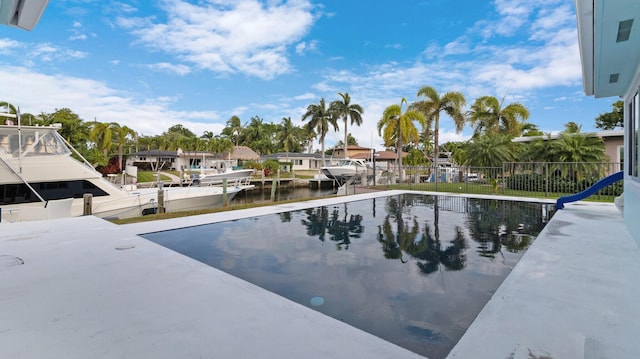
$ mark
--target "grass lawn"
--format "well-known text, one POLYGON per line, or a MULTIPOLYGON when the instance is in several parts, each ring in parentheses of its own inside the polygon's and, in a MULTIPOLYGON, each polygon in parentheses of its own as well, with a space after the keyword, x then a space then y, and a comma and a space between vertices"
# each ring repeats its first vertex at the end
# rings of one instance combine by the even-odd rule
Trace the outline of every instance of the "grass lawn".
MULTIPOLYGON (((154 182, 157 180, 156 173, 158 172, 146 171, 139 171, 137 175, 137 181, 138 183, 147 182, 154 182)), ((171 181, 171 178, 161 174, 160 176, 160 180, 163 181, 171 181)))

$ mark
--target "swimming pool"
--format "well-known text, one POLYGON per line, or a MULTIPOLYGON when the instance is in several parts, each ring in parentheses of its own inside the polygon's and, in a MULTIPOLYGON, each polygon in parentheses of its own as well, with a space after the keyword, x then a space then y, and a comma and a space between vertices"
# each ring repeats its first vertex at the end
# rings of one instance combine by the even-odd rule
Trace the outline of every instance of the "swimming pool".
POLYGON ((433 358, 445 357, 554 213, 553 205, 548 204, 413 194, 402 194, 261 216, 148 234, 144 237, 193 258, 420 354, 433 358))

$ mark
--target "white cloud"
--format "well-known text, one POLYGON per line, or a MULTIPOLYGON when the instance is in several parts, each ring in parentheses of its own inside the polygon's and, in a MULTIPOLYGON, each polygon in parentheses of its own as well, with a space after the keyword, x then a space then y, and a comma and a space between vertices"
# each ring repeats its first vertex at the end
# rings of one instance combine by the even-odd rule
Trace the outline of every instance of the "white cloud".
POLYGON ((318 49, 318 41, 316 40, 311 40, 313 41, 305 42, 301 42, 297 44, 295 48, 296 52, 296 54, 301 55, 303 55, 310 52, 316 52, 318 49))
POLYGON ((33 60, 37 59, 37 60, 46 62, 57 61, 66 61, 71 58, 72 59, 79 59, 84 58, 88 55, 86 52, 61 48, 60 48, 48 43, 41 43, 29 47, 29 58, 33 60))
MULTIPOLYGON (((265 79, 271 79, 281 74, 291 71, 291 66, 286 56, 287 47, 300 40, 309 30, 314 21, 312 4, 306 0, 294 0, 286 2, 274 1, 263 3, 256 0, 233 1, 229 0, 221 0, 198 5, 180 1, 163 1, 162 5, 167 17, 166 22, 162 23, 156 19, 146 18, 118 18, 118 24, 138 37, 140 43, 155 50, 160 50, 213 72, 231 73, 240 72, 265 79)), ((309 46, 314 47, 313 42, 305 44, 305 49, 309 46)))
POLYGON ((102 82, 73 77, 47 75, 19 67, 5 66, 0 68, 0 76, 3 80, 3 85, 0 89, 0 98, 21 108, 23 113, 51 113, 58 109, 68 107, 86 121, 96 120, 106 122, 114 121, 147 135, 157 135, 178 122, 200 135, 205 129, 219 134, 224 124, 216 123, 221 119, 215 111, 176 111, 171 109, 175 99, 165 97, 153 98, 141 101, 121 91, 109 87, 102 82))
POLYGON ((185 65, 179 64, 174 64, 164 62, 158 63, 146 65, 146 67, 154 71, 166 72, 175 74, 183 76, 190 73, 191 71, 189 67, 185 65))
POLYGON ((0 38, 0 54, 6 55, 11 54, 23 47, 23 44, 20 42, 6 38, 0 38))
POLYGON ((293 99, 296 100, 311 100, 316 98, 316 95, 312 93, 308 92, 301 95, 294 96, 293 99))

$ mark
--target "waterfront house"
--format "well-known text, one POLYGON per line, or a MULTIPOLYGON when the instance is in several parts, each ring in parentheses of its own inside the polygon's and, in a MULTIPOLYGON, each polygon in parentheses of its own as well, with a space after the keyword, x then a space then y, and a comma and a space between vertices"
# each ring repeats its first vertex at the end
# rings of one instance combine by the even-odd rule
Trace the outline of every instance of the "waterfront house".
MULTIPOLYGON (((367 156, 371 157, 372 148, 363 147, 355 145, 347 145, 347 156, 345 157, 352 158, 367 158, 367 156)), ((332 154, 332 158, 345 158, 344 151, 344 146, 334 147, 332 154)))
MULTIPOLYGON (((607 157, 605 161, 615 165, 610 166, 612 170, 618 171, 623 170, 624 154, 624 130, 610 130, 608 131, 603 131, 588 133, 582 133, 584 134, 601 138, 603 142, 605 155, 607 157)), ((513 142, 525 143, 534 141, 539 139, 548 140, 557 140, 560 136, 560 132, 548 135, 540 136, 530 136, 514 138, 513 142)))
POLYGON ((262 156, 260 161, 264 161, 272 159, 282 163, 290 162, 292 165, 292 170, 296 171, 313 170, 319 170, 322 166, 322 155, 318 153, 308 153, 281 152, 262 156))
POLYGON ((640 245, 640 222, 636 220, 640 214, 640 170, 638 164, 640 153, 638 143, 640 139, 638 132, 640 125, 640 2, 633 0, 606 1, 602 0, 575 0, 578 33, 582 65, 584 93, 597 98, 612 97, 620 97, 624 102, 624 199, 623 214, 626 226, 636 242, 640 245))
POLYGON ((179 170, 199 169, 204 162, 206 168, 211 168, 212 165, 223 160, 233 166, 237 166, 239 161, 248 160, 258 160, 259 156, 252 150, 245 146, 235 146, 233 152, 226 152, 222 154, 200 151, 187 151, 180 149, 173 151, 154 150, 138 151, 127 156, 126 163, 127 166, 138 166, 140 169, 151 170, 163 169, 180 171, 179 170))

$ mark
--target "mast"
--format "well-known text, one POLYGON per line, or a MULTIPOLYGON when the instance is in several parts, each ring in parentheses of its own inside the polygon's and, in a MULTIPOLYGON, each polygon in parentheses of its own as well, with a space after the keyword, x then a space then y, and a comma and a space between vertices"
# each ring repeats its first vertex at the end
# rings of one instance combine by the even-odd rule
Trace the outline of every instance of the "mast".
POLYGON ((19 159, 18 157, 19 163, 19 173, 22 173, 22 162, 21 164, 22 156, 22 144, 21 125, 21 121, 20 110, 18 106, 16 115, 17 119, 18 129, 18 153, 19 159))

